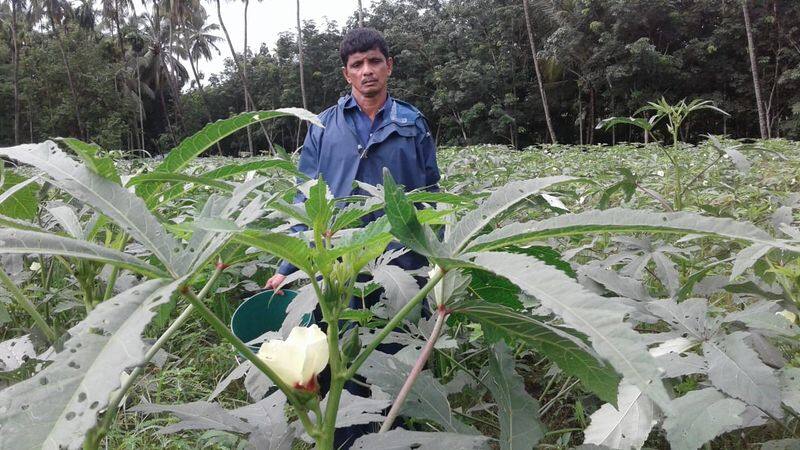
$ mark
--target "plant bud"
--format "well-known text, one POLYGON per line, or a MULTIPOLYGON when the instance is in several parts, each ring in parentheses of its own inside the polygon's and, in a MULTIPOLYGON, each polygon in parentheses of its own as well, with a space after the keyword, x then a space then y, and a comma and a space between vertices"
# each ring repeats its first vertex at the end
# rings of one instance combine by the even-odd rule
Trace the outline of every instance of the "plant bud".
POLYGON ((357 327, 350 330, 349 334, 345 337, 344 343, 342 347, 342 352, 348 362, 351 361, 357 357, 361 349, 361 344, 358 332, 358 328, 357 327))

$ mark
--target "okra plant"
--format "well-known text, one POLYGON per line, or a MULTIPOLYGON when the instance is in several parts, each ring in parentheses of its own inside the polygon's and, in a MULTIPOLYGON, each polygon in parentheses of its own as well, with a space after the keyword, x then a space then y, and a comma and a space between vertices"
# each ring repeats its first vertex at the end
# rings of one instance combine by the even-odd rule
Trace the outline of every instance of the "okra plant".
MULTIPOLYGON (((793 258, 800 249, 798 238, 778 239, 750 223, 686 212, 656 212, 616 208, 555 215, 544 212, 539 220, 517 221, 520 204, 532 197, 546 195, 553 204, 552 190, 575 189, 585 180, 561 175, 508 182, 479 196, 405 191, 385 172, 382 186, 359 186, 370 195, 333 199, 322 179, 270 186, 261 175, 242 182, 229 181, 232 175, 277 167, 291 172, 290 162, 277 160, 235 164, 196 175, 182 172, 192 159, 229 134, 259 120, 291 114, 316 123, 313 116, 299 109, 246 114, 210 125, 174 149, 156 169, 117 180, 108 178, 107 163, 75 141, 69 144, 78 161, 53 142, 0 149, 0 155, 35 167, 47 181, 95 213, 101 232, 86 240, 49 231, 17 219, 1 217, 0 254, 49 255, 71 267, 85 260, 138 274, 138 284, 108 298, 94 296, 85 318, 56 338, 49 349, 32 357, 40 361, 29 378, 0 390, 0 446, 11 448, 99 448, 126 394, 150 361, 191 315, 198 315, 246 361, 236 373, 263 379, 252 404, 229 410, 209 400, 182 405, 139 404, 134 410, 144 414, 168 412, 182 419, 162 432, 212 428, 242 436, 252 448, 290 449, 298 438, 332 450, 336 428, 375 423, 381 428, 354 441, 353 448, 380 448, 390 443, 411 448, 487 448, 494 440, 502 449, 532 448, 547 435, 540 416, 550 409, 528 393, 516 368, 518 351, 533 351, 602 402, 585 431, 585 443, 618 448, 641 448, 657 424, 674 448, 697 448, 724 432, 773 421, 783 424, 798 408, 797 370, 779 357, 778 347, 796 346, 797 328, 789 314, 795 306, 785 299, 750 296, 740 311, 720 311, 694 288, 711 269, 733 265, 731 279, 746 275, 761 258, 793 258), (236 337, 206 302, 218 280, 236 261, 226 258, 233 246, 287 260, 298 268, 299 293, 290 306, 279 336, 267 336, 258 353, 236 337), (429 368, 433 354, 447 356, 458 370, 466 371, 481 399, 492 398, 496 433, 486 437, 475 428, 476 419, 451 404, 448 391, 429 368), (655 242, 651 237, 719 240, 742 250, 692 275, 681 274, 674 262, 694 253, 681 242, 655 242), (476 342, 487 363, 477 375, 464 366, 458 353, 466 345, 454 330, 464 324, 482 332, 476 342), (152 345, 141 337, 161 306, 178 297, 186 306, 152 345), (178 223, 166 222, 189 184, 210 192, 196 215, 178 223), (394 241, 428 258, 430 268, 408 272, 389 263, 404 251, 388 245, 394 241), (599 249, 590 245, 559 252, 553 248, 573 239, 615 236, 599 249), (378 289, 383 290, 379 304, 369 309, 350 309, 351 301, 378 289), (368 398, 350 394, 344 387, 357 377, 372 388, 368 398), (322 323, 300 327, 301 318, 319 307, 322 323), (414 429, 393 429, 408 417, 428 425, 414 429), (408 344, 393 356, 380 351, 384 343, 408 344), (327 366, 330 384, 321 390, 316 376, 327 366), (384 216, 361 227, 361 217, 383 210, 384 216), (304 223, 309 229, 296 235, 287 234, 288 225, 304 223), (304 204, 289 203, 297 188, 304 192, 304 204), (589 251, 606 252, 601 259, 586 256, 589 251), (415 277, 426 277, 421 288, 415 277)), ((36 327, 44 328, 48 318, 34 315, 36 327)))

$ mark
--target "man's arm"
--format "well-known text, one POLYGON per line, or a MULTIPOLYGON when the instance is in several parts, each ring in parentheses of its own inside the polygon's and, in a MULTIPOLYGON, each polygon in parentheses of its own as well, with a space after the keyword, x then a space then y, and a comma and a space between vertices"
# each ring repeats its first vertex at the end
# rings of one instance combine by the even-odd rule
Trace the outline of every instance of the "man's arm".
POLYGON ((438 183, 440 179, 440 174, 437 162, 436 153, 436 145, 432 136, 426 119, 422 116, 416 120, 416 125, 419 130, 416 143, 419 154, 422 155, 425 173, 426 185, 426 190, 433 192, 438 192, 439 188, 438 183))

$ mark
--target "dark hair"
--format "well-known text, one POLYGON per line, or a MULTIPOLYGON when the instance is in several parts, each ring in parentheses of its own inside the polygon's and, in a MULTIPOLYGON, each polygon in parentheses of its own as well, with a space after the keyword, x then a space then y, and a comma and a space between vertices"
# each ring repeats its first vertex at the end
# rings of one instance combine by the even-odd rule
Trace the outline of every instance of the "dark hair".
POLYGON ((357 28, 353 29, 346 34, 340 45, 339 51, 342 62, 345 66, 350 55, 361 52, 366 52, 370 50, 377 49, 388 59, 389 57, 388 46, 383 36, 376 30, 372 28, 357 28))

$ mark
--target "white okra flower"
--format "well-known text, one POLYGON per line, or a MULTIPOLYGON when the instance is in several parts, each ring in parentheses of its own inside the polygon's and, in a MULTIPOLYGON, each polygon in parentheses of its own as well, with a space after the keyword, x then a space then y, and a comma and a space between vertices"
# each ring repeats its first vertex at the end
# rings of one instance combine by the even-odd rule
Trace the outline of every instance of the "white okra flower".
POLYGON ((265 362, 276 374, 283 381, 294 388, 311 391, 316 391, 317 387, 316 376, 327 366, 329 358, 329 352, 326 334, 315 324, 308 327, 294 327, 286 340, 275 339, 263 343, 257 356, 265 362))

